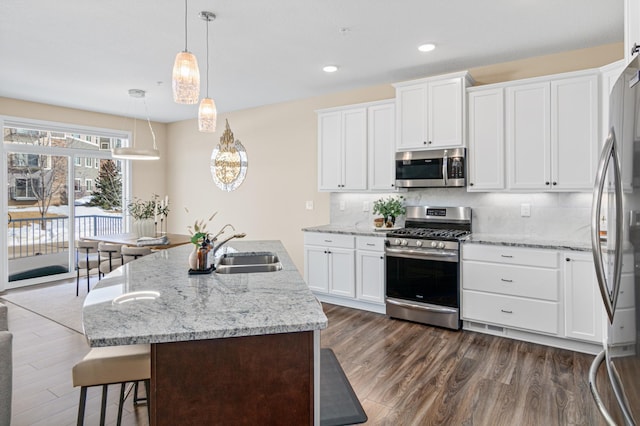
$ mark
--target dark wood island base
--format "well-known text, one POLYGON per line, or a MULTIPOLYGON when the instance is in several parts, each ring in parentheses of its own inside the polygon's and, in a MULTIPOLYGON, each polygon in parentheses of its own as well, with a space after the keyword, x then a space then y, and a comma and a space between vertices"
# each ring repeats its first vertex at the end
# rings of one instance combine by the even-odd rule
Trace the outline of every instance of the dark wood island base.
POLYGON ((150 401, 151 425, 254 425, 258 424, 281 425, 312 425, 314 420, 314 344, 313 331, 291 333, 151 344, 151 390, 150 401))

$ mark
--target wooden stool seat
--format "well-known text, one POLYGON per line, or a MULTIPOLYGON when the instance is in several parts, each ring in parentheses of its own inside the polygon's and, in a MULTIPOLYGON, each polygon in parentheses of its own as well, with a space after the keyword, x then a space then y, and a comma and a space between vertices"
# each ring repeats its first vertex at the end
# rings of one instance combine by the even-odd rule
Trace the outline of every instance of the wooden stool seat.
POLYGON ((83 425, 86 400, 86 392, 88 387, 97 386, 103 386, 102 395, 101 417, 100 424, 103 425, 105 420, 107 393, 108 384, 121 384, 121 389, 118 414, 118 426, 121 422, 122 410, 125 397, 124 389, 127 383, 136 383, 144 380, 148 396, 151 367, 150 356, 150 345, 146 344, 134 345, 103 347, 94 348, 79 362, 72 368, 72 381, 74 387, 81 386, 81 390, 78 414, 78 425, 83 425))

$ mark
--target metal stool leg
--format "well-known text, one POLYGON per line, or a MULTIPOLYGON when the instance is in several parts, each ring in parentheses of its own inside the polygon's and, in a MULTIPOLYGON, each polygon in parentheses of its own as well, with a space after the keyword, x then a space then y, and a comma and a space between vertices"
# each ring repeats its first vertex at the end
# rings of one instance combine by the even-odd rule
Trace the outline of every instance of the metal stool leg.
POLYGON ((125 399, 125 390, 126 384, 124 381, 121 385, 120 396, 119 400, 118 413, 117 422, 117 426, 121 426, 122 415, 123 407, 125 399))
POLYGON ((103 385, 102 396, 101 411, 100 422, 100 426, 104 426, 105 424, 106 411, 107 397, 108 385, 103 385))
POLYGON ((80 398, 79 405, 77 422, 77 426, 83 426, 84 422, 84 418, 86 401, 87 387, 82 386, 80 392, 80 398))

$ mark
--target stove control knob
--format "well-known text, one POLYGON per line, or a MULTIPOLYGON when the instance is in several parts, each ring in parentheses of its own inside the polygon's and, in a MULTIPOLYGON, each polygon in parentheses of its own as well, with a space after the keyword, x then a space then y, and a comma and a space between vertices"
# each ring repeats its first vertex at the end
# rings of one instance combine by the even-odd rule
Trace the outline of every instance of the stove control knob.
POLYGON ((431 246, 432 248, 436 248, 437 246, 437 244, 434 240, 432 243, 431 241, 431 246))
POLYGON ((395 239, 393 244, 396 245, 401 245, 401 243, 399 239, 395 239))
POLYGON ((401 242, 401 245, 404 246, 408 246, 408 241, 403 239, 401 242))
POLYGON ((441 249, 445 247, 445 243, 443 242, 439 242, 437 246, 437 247, 441 249))
POLYGON ((417 247, 421 247, 423 246, 423 242, 421 241, 416 241, 416 245, 417 247))

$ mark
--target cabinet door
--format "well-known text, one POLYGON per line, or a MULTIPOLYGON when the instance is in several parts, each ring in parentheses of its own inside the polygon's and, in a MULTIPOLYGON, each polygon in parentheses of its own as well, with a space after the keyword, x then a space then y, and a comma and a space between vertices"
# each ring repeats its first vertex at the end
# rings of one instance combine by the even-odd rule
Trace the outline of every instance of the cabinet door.
POLYGON ((551 143, 552 151, 551 188, 561 190, 591 190, 595 179, 595 169, 597 165, 598 143, 598 108, 599 102, 598 75, 587 76, 551 81, 551 143))
POLYGON ((319 246, 304 246, 305 266, 305 280, 310 290, 318 292, 328 293, 329 287, 329 270, 327 249, 319 246))
POLYGON ((343 123, 342 163, 343 165, 343 185, 342 189, 357 190, 363 190, 367 188, 367 115, 366 108, 355 109, 344 111, 342 119, 343 123))
POLYGON ((419 84, 419 85, 396 88, 396 121, 397 125, 396 134, 396 150, 402 150, 426 148, 427 144, 427 84, 419 84))
POLYGON ((488 90, 476 91, 469 93, 469 150, 468 157, 469 179, 468 191, 497 190, 504 189, 504 93, 502 88, 488 90))
POLYGON ((368 110, 368 139, 369 161, 369 189, 376 190, 390 190, 395 188, 395 166, 394 162, 395 152, 395 107, 393 103, 370 107, 368 110))
POLYGON ((588 254, 568 252, 565 254, 564 277, 565 301, 565 336, 572 338, 600 343, 603 338, 602 329, 603 325, 602 320, 603 316, 602 305, 597 286, 593 257, 588 254))
POLYGON ((459 146, 463 145, 463 128, 462 124, 463 116, 463 90, 461 77, 446 80, 430 82, 428 84, 428 98, 427 108, 428 118, 427 122, 428 136, 428 147, 436 147, 459 146))
POLYGON ((357 298, 363 300, 380 303, 384 303, 384 285, 385 281, 384 270, 384 253, 380 252, 358 251, 356 262, 356 280, 357 298))
POLYGON ((551 84, 544 82, 520 85, 508 87, 506 93, 506 128, 508 155, 508 181, 510 189, 550 189, 550 101, 549 94, 551 84))
POLYGON ((625 0, 624 8, 625 22, 624 42, 625 58, 627 64, 638 54, 631 55, 631 50, 634 44, 640 45, 640 0, 625 0))
POLYGON ((355 267, 354 250, 333 248, 329 248, 329 272, 330 276, 329 281, 329 293, 342 296, 351 297, 355 297, 355 275, 354 277, 355 267))
POLYGON ((321 190, 334 190, 341 189, 342 181, 342 150, 341 146, 342 134, 342 112, 332 112, 328 113, 319 114, 318 119, 318 188, 321 190))

